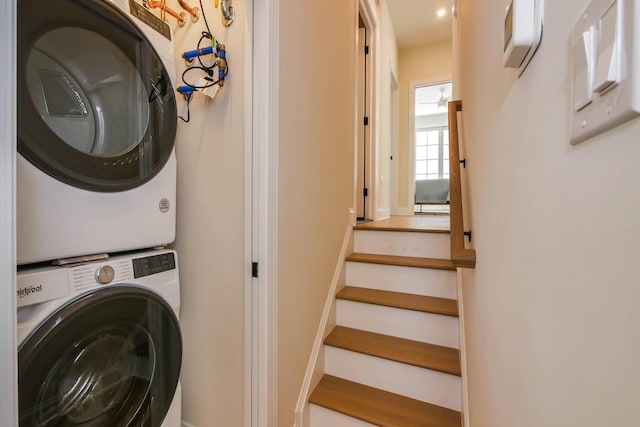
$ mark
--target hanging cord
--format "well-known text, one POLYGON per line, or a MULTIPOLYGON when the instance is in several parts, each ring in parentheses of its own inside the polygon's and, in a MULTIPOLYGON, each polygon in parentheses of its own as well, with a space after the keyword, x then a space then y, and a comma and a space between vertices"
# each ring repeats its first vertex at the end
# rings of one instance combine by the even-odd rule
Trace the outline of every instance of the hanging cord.
MULTIPOLYGON (((215 50, 214 53, 214 59, 212 64, 205 64, 202 60, 202 56, 198 56, 198 65, 193 65, 185 69, 182 73, 182 82, 185 84, 190 86, 195 89, 203 89, 212 86, 212 84, 208 84, 203 86, 199 86, 195 83, 189 83, 187 80, 187 74, 193 74, 193 71, 201 71, 208 75, 209 77, 213 76, 213 71, 217 64, 216 59, 215 50)), ((213 44, 211 33, 203 31, 198 42, 198 50, 202 50, 202 42, 205 40, 210 40, 213 44)), ((205 77, 206 80, 210 80, 209 78, 205 77)), ((217 46, 211 46, 215 49, 217 46)))
MULTIPOLYGON (((218 64, 217 60, 219 56, 218 57, 217 51, 221 46, 213 36, 205 13, 204 12, 202 0, 199 0, 200 8, 202 12, 202 16, 205 23, 206 31, 203 31, 197 45, 198 49, 201 49, 202 42, 205 40, 211 40, 214 51, 214 62, 210 65, 205 65, 202 60, 202 56, 198 56, 198 61, 202 71, 204 71, 211 76, 213 74, 213 70, 218 64)), ((225 64, 225 73, 215 82, 207 86, 208 87, 218 83, 225 78, 228 73, 228 61, 225 53, 224 58, 225 64)), ((193 67, 188 67, 183 74, 183 83, 188 84, 184 79, 185 74, 193 67)))
POLYGON ((188 123, 189 123, 190 119, 190 103, 192 98, 193 92, 187 95, 186 94, 186 99, 187 115, 186 119, 183 117, 179 115, 178 118, 182 120, 183 122, 188 123))
POLYGON ((187 124, 190 119, 190 103, 194 92, 198 90, 205 90, 216 85, 223 86, 225 79, 229 72, 229 68, 224 45, 220 44, 211 33, 201 0, 199 0, 203 18, 207 30, 202 32, 197 44, 197 50, 200 51, 204 48, 203 45, 207 40, 211 44, 213 59, 212 63, 205 63, 202 55, 197 55, 197 64, 187 67, 183 72, 181 76, 182 82, 187 86, 179 88, 179 92, 185 96, 187 105, 187 111, 186 118, 179 116, 187 124), (218 73, 214 72, 218 67, 218 73), (185 87, 184 91, 180 90, 185 87), (197 77, 193 75, 196 73, 197 77))
POLYGON ((205 15, 204 10, 202 0, 199 0, 200 8, 200 9, 202 12, 203 17, 207 31, 210 35, 211 33, 208 23, 208 22, 206 18, 206 13, 205 15))
POLYGON ((184 70, 181 77, 184 84, 189 86, 194 89, 205 89, 217 84, 221 85, 228 74, 229 70, 228 61, 226 58, 226 53, 222 54, 222 50, 223 46, 213 39, 210 33, 206 32, 202 32, 201 36, 198 42, 198 50, 202 50, 202 44, 204 40, 211 40, 215 45, 214 60, 212 64, 205 64, 203 61, 201 56, 198 56, 198 65, 192 65, 184 70), (205 84, 199 84, 188 77, 188 75, 198 71, 205 74, 204 79, 208 82, 205 84), (221 67, 222 73, 218 72, 217 78, 214 78, 214 72, 216 67, 221 67), (220 63, 224 61, 224 65, 220 63))

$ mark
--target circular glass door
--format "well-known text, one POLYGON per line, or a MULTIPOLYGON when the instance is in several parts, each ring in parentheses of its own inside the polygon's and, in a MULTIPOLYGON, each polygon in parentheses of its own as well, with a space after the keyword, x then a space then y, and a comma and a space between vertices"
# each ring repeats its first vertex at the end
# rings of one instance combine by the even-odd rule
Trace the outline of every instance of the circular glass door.
POLYGON ((133 286, 115 285, 86 294, 72 301, 50 316, 18 348, 19 426, 94 427, 117 427, 132 426, 159 427, 164 419, 173 399, 179 376, 182 352, 181 336, 178 322, 170 306, 152 291, 133 286))
POLYGON ((21 154, 44 172, 65 183, 88 190, 108 192, 123 191, 142 185, 158 173, 167 161, 173 148, 177 123, 175 98, 172 84, 160 58, 140 30, 118 9, 105 0, 58 0, 54 2, 43 2, 39 0, 18 0, 18 149, 21 154))

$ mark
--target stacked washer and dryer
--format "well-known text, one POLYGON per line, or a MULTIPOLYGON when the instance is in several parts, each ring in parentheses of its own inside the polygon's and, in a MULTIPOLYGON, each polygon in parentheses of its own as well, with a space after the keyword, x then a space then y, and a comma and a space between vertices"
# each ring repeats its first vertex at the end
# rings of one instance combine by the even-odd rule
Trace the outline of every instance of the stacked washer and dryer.
POLYGON ((171 28, 136 0, 18 0, 18 59, 17 82, 18 125, 17 196, 19 418, 21 427, 48 426, 118 427, 123 426, 179 427, 181 398, 179 380, 183 344, 179 326, 180 292, 177 253, 163 248, 175 238, 176 162, 174 147, 177 119, 173 83, 176 79, 171 28))

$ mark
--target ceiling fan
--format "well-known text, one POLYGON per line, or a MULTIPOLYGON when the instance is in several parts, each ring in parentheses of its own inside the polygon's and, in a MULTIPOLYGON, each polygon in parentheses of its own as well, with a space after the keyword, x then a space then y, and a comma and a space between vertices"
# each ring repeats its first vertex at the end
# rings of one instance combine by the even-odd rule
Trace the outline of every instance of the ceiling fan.
POLYGON ((419 104, 436 104, 438 109, 441 108, 446 108, 447 104, 449 100, 449 96, 445 97, 444 93, 446 89, 445 87, 440 87, 441 96, 440 97, 437 101, 433 102, 419 102, 419 104))
POLYGON ((437 107, 440 108, 446 108, 447 104, 447 103, 449 100, 449 96, 445 97, 444 95, 445 89, 443 86, 441 89, 440 87, 441 95, 441 96, 437 103, 437 107))

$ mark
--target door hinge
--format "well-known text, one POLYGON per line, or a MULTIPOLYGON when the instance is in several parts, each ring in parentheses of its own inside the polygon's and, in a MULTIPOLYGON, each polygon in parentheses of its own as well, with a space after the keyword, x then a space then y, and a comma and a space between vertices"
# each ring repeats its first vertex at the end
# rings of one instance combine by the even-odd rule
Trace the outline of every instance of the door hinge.
POLYGON ((368 197, 368 188, 364 187, 366 188, 363 188, 363 197, 368 197))
POLYGON ((369 119, 366 115, 363 120, 364 124, 364 126, 368 126, 369 124, 369 119))
POLYGON ((256 262, 252 262, 252 277, 254 278, 258 278, 258 263, 256 262))
POLYGON ((369 54, 369 47, 370 46, 366 45, 364 47, 364 54, 367 55, 369 54))

